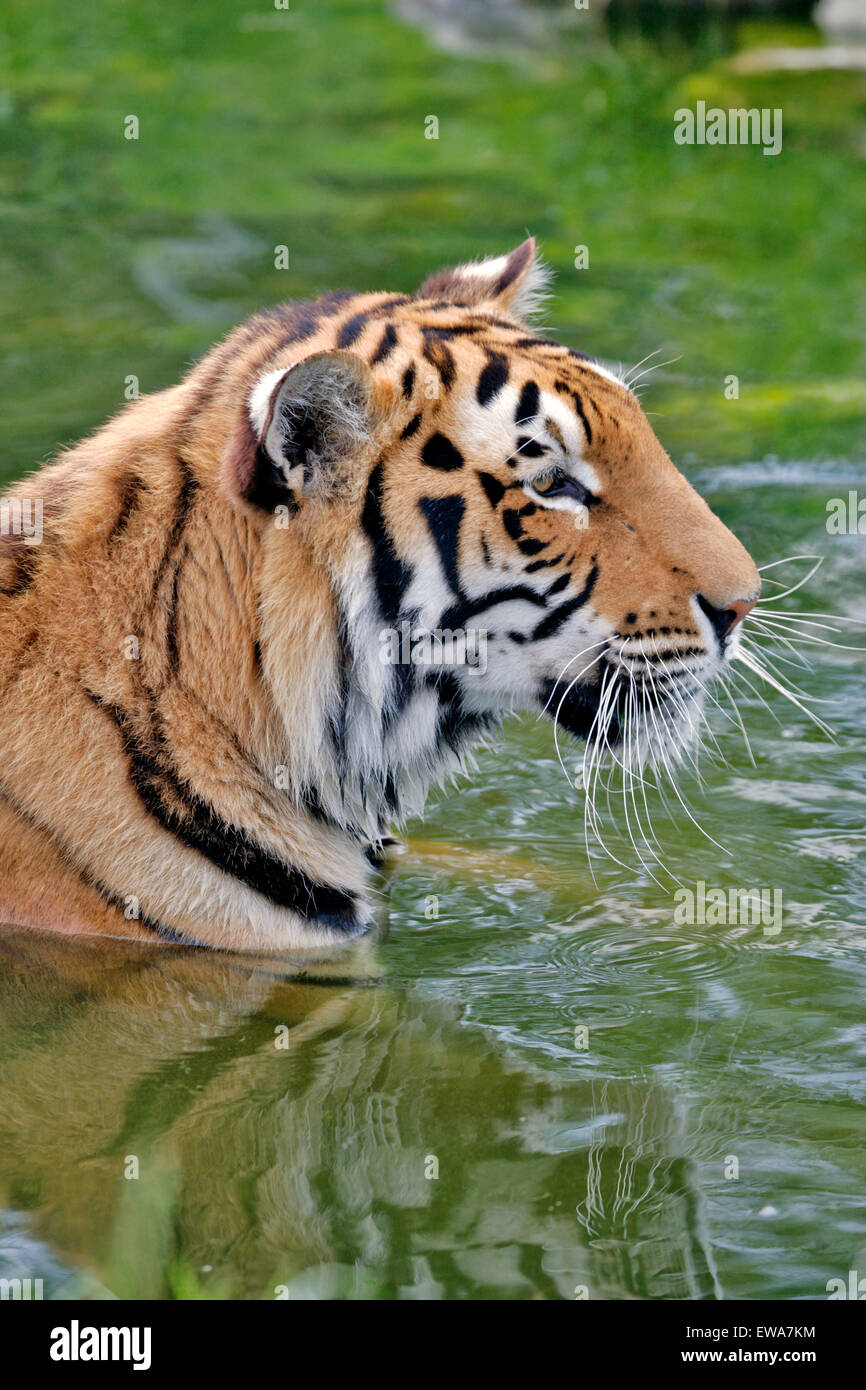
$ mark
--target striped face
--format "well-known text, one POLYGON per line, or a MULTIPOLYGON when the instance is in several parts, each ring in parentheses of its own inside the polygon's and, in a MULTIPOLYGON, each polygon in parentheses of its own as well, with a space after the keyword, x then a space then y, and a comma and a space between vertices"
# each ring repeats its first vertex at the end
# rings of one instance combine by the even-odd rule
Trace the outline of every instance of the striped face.
POLYGON ((542 709, 575 735, 615 748, 623 740, 626 710, 634 746, 682 740, 691 723, 691 708, 731 651, 737 623, 758 595, 759 576, 745 550, 677 471, 656 438, 636 398, 604 368, 581 354, 530 332, 519 317, 539 285, 529 242, 500 260, 440 273, 412 299, 365 295, 342 304, 320 336, 325 348, 292 367, 270 366, 250 395, 250 419, 260 444, 254 467, 247 451, 234 466, 244 495, 269 505, 281 497, 291 509, 299 535, 328 562, 340 610, 340 628, 351 669, 347 710, 336 716, 347 733, 347 766, 372 766, 399 791, 510 709, 542 709))

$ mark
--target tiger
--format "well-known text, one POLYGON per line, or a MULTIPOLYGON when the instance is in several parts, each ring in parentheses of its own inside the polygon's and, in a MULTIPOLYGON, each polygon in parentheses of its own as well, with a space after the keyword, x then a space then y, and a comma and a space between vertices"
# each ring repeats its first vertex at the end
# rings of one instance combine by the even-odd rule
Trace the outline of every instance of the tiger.
POLYGON ((626 381, 601 363, 532 327, 548 292, 548 272, 532 237, 511 251, 433 273, 414 294, 340 291, 258 312, 193 365, 180 383, 128 403, 105 426, 17 484, 0 502, 0 921, 13 926, 256 953, 338 952, 376 922, 379 866, 394 829, 422 812, 428 790, 466 765, 467 755, 514 711, 542 711, 584 745, 604 737, 608 758, 628 737, 675 741, 736 647, 742 621, 760 595, 760 574, 745 548, 675 467, 626 381), (653 724, 624 718, 623 691, 655 688, 653 724))

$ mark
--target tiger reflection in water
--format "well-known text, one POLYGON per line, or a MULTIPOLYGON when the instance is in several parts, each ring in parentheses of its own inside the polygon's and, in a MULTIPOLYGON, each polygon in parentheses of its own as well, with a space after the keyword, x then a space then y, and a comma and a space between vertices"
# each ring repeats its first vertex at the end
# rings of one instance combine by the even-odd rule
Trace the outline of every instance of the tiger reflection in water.
MULTIPOLYGON (((350 979, 289 977, 250 959, 206 957, 198 951, 10 932, 0 935, 0 1206, 31 1212, 30 1230, 69 1266, 89 1270, 113 1294, 134 1299, 166 1296, 179 1269, 216 1297, 362 1297, 711 1298, 719 1295, 696 1170, 676 1100, 657 1082, 567 1080, 463 1027, 457 1007, 394 990, 379 980, 374 944, 359 943, 350 979), (125 1177, 136 1159, 138 1180, 125 1177)), ((0 1277, 40 1273, 1 1268, 0 1277)))

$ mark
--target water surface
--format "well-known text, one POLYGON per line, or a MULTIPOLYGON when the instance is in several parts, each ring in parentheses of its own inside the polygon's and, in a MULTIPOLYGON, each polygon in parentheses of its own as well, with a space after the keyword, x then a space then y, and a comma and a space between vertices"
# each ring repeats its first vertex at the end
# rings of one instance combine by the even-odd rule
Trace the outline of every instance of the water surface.
MULTIPOLYGON (((835 747, 771 691, 769 713, 747 689, 740 701, 758 768, 750 766, 741 736, 718 715, 716 762, 683 789, 694 817, 726 850, 714 847, 687 818, 656 822, 659 852, 681 883, 782 891, 780 930, 742 923, 676 925, 672 883, 663 891, 632 857, 630 871, 596 858, 594 886, 585 856, 580 794, 563 778, 547 723, 516 720, 467 786, 438 796, 384 887, 388 934, 322 975, 174 949, 108 946, 8 932, 0 936, 0 1201, 10 1215, 0 1241, 0 1265, 44 1278, 46 1290, 162 1296, 665 1298, 818 1297, 866 1253, 863 1143, 866 955, 863 755, 864 691, 858 655, 820 650, 808 690, 832 700, 835 747)), ((785 515, 779 539, 793 552, 814 543, 831 469, 785 490, 774 467, 752 467, 733 493, 719 474, 712 501, 764 558, 765 515, 785 515)), ((810 605, 850 611, 858 596, 856 541, 824 537, 825 566, 810 586, 810 605)), ((613 818, 610 844, 627 864, 630 846, 613 818)))
MULTIPOLYGON (((655 883, 630 846, 616 796, 604 823, 613 859, 586 860, 582 795, 562 773, 548 723, 515 720, 469 782, 436 797, 382 886, 384 933, 330 973, 191 952, 0 933, 0 1276, 43 1278, 46 1296, 290 1298, 822 1298, 828 1280, 866 1269, 863 1144, 866 962, 863 666, 860 655, 812 646, 813 673, 789 668, 837 731, 834 745, 777 694, 735 685, 757 767, 731 721, 713 714, 718 741, 681 789, 692 815, 648 797, 661 855, 674 878, 655 883), (675 882, 782 893, 779 931, 740 922, 676 924, 675 882)), ((609 360, 676 359, 649 379, 645 402, 661 438, 763 565, 791 553, 826 557, 807 589, 780 605, 863 617, 863 537, 827 535, 826 501, 866 487, 863 228, 866 209, 862 73, 734 77, 726 64, 732 46, 817 41, 813 31, 740 26, 649 46, 630 30, 614 48, 598 26, 493 57, 447 53, 373 3, 300 2, 278 23, 231 1, 94 15, 9 1, 0 51, 0 138, 9 145, 0 180, 5 237, 0 280, 0 387, 4 409, 4 481, 118 409, 130 373, 146 392, 166 384, 234 322, 263 304, 343 285, 410 290, 438 265, 508 248, 535 231, 558 274, 550 331, 609 360), (678 149, 671 136, 674 109, 702 97, 726 105, 785 105, 785 151, 678 149), (121 115, 140 114, 139 144, 121 139, 121 115), (291 271, 274 270, 274 245, 290 246, 291 271), (425 115, 441 118, 440 141, 424 142, 425 115), (572 269, 578 243, 590 245, 590 269, 572 269)))

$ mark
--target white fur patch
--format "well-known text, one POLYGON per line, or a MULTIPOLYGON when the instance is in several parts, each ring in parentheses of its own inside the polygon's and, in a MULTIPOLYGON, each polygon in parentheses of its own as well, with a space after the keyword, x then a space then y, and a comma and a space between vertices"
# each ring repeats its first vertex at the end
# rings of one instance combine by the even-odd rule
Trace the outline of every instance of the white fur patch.
POLYGON ((546 263, 537 256, 525 277, 516 296, 510 306, 510 312, 524 320, 534 320, 544 311, 547 301, 550 297, 553 271, 546 263))
MULTIPOLYGON (((525 272, 513 299, 509 303, 508 312, 523 320, 533 319, 542 311, 550 294, 550 285, 553 273, 550 267, 536 255, 531 266, 525 272)), ((455 278, 488 281, 490 296, 494 298, 494 290, 498 280, 507 271, 510 255, 505 255, 464 264, 454 270, 455 278)))
POLYGON ((625 390, 629 389, 623 377, 596 361, 591 361, 587 359, 582 362, 582 366, 595 372, 610 381, 620 386, 625 390))
POLYGON ((458 268, 456 274, 461 277, 479 277, 492 280, 498 279, 504 271, 508 260, 507 255, 494 258, 489 258, 481 261, 466 263, 458 268))
POLYGON ((275 388, 280 380, 287 374, 288 368, 278 368, 262 375, 250 393, 248 403, 248 411, 251 422, 258 436, 261 437, 268 423, 271 399, 275 388))

